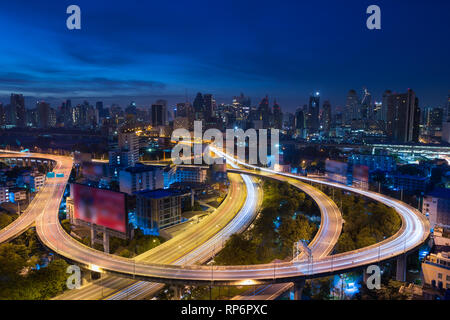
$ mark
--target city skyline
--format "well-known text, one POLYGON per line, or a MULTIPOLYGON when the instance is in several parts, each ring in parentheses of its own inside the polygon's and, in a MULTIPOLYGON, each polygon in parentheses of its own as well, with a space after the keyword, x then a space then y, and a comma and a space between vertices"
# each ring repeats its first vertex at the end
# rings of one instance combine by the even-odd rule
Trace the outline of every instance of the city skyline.
POLYGON ((329 100, 332 106, 344 106, 348 90, 354 89, 360 92, 366 87, 375 99, 380 99, 385 90, 403 92, 411 87, 420 98, 420 106, 444 107, 448 93, 450 67, 446 59, 450 52, 450 47, 446 41, 446 23, 444 12, 448 12, 449 4, 440 2, 431 7, 416 1, 391 3, 383 0, 378 3, 382 11, 382 30, 368 30, 365 26, 367 3, 355 1, 344 7, 330 1, 321 1, 316 4, 292 4, 275 7, 267 3, 238 5, 232 2, 220 5, 203 2, 192 4, 153 4, 129 3, 126 8, 104 2, 89 3, 85 1, 78 2, 82 12, 82 30, 70 30, 65 27, 66 3, 55 4, 45 1, 38 4, 25 4, 18 1, 1 10, 1 23, 9 26, 0 33, 8 46, 1 55, 2 61, 0 100, 6 104, 10 93, 24 93, 27 106, 33 101, 42 99, 50 102, 54 107, 64 99, 97 101, 101 100, 108 104, 117 103, 124 107, 134 100, 139 105, 149 105, 159 99, 167 99, 170 105, 185 101, 186 93, 191 102, 198 91, 213 94, 219 104, 228 102, 242 91, 256 104, 266 95, 276 100, 284 110, 294 112, 297 107, 307 103, 309 95, 319 89, 323 100, 329 100), (271 22, 270 16, 275 16, 285 24, 271 22), (397 25, 396 20, 407 21, 397 25))

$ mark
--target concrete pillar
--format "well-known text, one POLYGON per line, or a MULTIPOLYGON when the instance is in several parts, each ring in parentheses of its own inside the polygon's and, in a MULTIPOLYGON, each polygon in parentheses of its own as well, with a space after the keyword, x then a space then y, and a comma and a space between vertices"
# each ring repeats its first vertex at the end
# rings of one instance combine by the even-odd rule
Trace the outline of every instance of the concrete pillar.
POLYGON ((397 257, 396 277, 396 280, 399 281, 405 282, 406 280, 406 254, 403 254, 397 257))
POLYGON ((97 234, 95 229, 93 225, 91 225, 91 247, 95 246, 94 245, 97 234))
POLYGON ((305 283, 305 279, 302 278, 294 282, 294 288, 293 286, 294 294, 294 300, 302 300, 302 294, 305 283))
POLYGON ((182 291, 182 287, 177 285, 173 285, 175 286, 172 286, 172 290, 174 291, 174 300, 179 300, 181 299, 182 291))
POLYGON ((103 233, 103 242, 104 252, 106 253, 110 253, 109 242, 110 238, 109 240, 109 235, 105 230, 103 233))

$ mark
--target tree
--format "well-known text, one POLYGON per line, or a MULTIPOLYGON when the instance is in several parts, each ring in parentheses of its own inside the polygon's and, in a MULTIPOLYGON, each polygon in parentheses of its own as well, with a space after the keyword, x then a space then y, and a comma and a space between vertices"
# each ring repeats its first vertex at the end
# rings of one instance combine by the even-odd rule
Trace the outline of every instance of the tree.
POLYGON ((254 243, 249 239, 245 239, 242 234, 233 234, 227 242, 226 245, 219 254, 215 258, 215 260, 218 264, 233 265, 257 264, 256 251, 256 247, 254 243))
POLYGON ((292 217, 284 217, 278 232, 282 243, 285 248, 291 249, 294 243, 300 240, 308 240, 312 238, 312 235, 315 229, 314 225, 310 224, 306 217, 302 215, 297 215, 294 220, 292 217))
POLYGON ((357 248, 362 248, 376 243, 377 242, 376 238, 372 235, 371 230, 372 229, 368 227, 364 227, 358 234, 356 238, 356 244, 357 248))
POLYGON ((337 245, 337 251, 340 253, 355 250, 356 248, 356 246, 353 240, 349 234, 344 232, 345 233, 342 233, 338 240, 337 245))
POLYGON ((13 220, 13 218, 9 215, 3 212, 1 212, 0 215, 0 229, 4 228, 5 227, 10 224, 13 220))

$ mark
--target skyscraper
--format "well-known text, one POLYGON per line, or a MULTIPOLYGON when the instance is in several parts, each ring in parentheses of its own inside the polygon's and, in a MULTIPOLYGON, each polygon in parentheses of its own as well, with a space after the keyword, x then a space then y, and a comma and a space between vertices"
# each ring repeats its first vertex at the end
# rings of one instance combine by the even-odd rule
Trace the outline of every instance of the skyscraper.
POLYGON ((115 157, 126 159, 126 166, 134 166, 139 160, 139 138, 134 131, 129 131, 125 129, 120 129, 118 137, 118 144, 119 152, 114 154, 115 157))
POLYGON ((447 102, 446 113, 444 121, 450 122, 450 95, 448 95, 447 102))
POLYGON ((5 125, 6 123, 6 118, 5 111, 4 107, 2 103, 0 103, 0 127, 5 125))
POLYGON ((392 93, 390 90, 386 90, 383 94, 382 101, 381 110, 381 114, 380 119, 384 125, 384 130, 386 131, 388 127, 392 127, 392 123, 389 123, 389 122, 391 118, 388 118, 388 111, 392 109, 389 105, 392 101, 391 97, 392 93))
POLYGON ((108 114, 107 113, 107 109, 105 109, 102 101, 97 101, 96 104, 96 110, 98 110, 98 114, 100 118, 106 118, 108 114))
POLYGON ((24 98, 22 94, 11 94, 10 100, 10 104, 13 108, 14 111, 15 109, 15 116, 16 120, 15 121, 15 125, 22 128, 26 126, 26 111, 25 107, 24 98))
POLYGON ((204 94, 203 97, 205 114, 205 118, 207 121, 211 121, 215 116, 216 103, 214 99, 213 98, 212 94, 204 94))
POLYGON ((262 120, 263 128, 269 128, 271 123, 271 116, 272 116, 269 105, 269 100, 268 96, 265 96, 261 101, 258 107, 258 120, 262 120))
POLYGON ((205 120, 205 104, 203 96, 200 92, 198 92, 194 100, 193 105, 195 117, 195 120, 205 120))
POLYGON ((306 126, 309 131, 313 133, 318 131, 319 129, 320 122, 319 122, 320 100, 320 94, 317 90, 313 95, 310 96, 306 120, 306 126))
POLYGON ((41 128, 46 128, 50 127, 51 120, 51 116, 50 105, 43 101, 39 101, 41 102, 37 102, 37 113, 38 127, 41 128))
POLYGON ((348 93, 347 96, 345 110, 344 116, 344 120, 345 124, 349 125, 355 120, 359 120, 361 119, 360 114, 360 103, 358 95, 355 90, 351 89, 348 93))
POLYGON ((420 115, 419 102, 413 90, 408 89, 408 92, 403 94, 393 94, 388 97, 388 117, 387 134, 391 140, 402 143, 409 142, 418 142, 419 133, 420 115))
POLYGON ((295 129, 295 134, 298 136, 303 137, 303 132, 305 128, 305 113, 303 108, 299 107, 296 112, 295 115, 295 119, 294 123, 295 129))
POLYGON ((165 104, 160 101, 160 103, 156 103, 151 106, 151 108, 152 126, 164 126, 166 125, 167 117, 167 108, 165 104))
POLYGON ((328 136, 331 126, 332 117, 331 112, 331 105, 329 101, 327 99, 323 104, 322 116, 321 120, 322 124, 322 128, 325 133, 326 136, 328 136))
POLYGON ((359 119, 366 121, 369 119, 369 115, 373 114, 372 113, 371 99, 371 95, 369 91, 365 88, 364 87, 363 95, 360 105, 359 119))
POLYGON ((282 129, 283 123, 283 114, 279 105, 275 99, 273 107, 273 117, 274 121, 273 126, 275 129, 282 129))

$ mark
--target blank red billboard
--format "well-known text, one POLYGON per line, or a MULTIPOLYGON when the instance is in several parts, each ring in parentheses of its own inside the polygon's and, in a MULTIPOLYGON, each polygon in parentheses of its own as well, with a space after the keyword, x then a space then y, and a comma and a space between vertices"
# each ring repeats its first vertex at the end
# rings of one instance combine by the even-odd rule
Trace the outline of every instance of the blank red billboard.
POLYGON ((127 225, 126 200, 126 195, 123 193, 97 188, 79 184, 72 184, 71 195, 74 201, 74 218, 108 228, 119 232, 126 233, 127 225))

